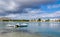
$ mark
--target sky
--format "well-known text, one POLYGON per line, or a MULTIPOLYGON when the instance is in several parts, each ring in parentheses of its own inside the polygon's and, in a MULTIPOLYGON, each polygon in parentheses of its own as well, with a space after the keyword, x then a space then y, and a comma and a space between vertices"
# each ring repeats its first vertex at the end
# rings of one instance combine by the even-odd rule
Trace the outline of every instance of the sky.
POLYGON ((3 17, 9 17, 13 19, 32 19, 45 18, 60 18, 60 0, 0 0, 0 18, 3 17))

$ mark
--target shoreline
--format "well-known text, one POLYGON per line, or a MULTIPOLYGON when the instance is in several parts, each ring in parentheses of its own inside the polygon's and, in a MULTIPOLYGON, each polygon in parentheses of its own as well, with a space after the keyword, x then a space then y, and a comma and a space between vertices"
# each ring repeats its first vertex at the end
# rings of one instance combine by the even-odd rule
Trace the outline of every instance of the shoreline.
MULTIPOLYGON (((42 21, 0 21, 1 22, 44 22, 42 21)), ((60 21, 44 21, 47 22, 60 22, 60 21)))

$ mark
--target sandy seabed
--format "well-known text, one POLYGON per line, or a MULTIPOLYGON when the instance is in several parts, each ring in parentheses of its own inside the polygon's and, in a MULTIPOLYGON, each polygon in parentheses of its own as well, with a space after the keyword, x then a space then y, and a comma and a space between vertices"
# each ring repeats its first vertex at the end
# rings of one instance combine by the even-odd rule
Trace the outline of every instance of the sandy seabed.
POLYGON ((40 35, 32 34, 21 32, 9 32, 11 33, 6 33, 0 34, 0 37, 43 37, 40 35))

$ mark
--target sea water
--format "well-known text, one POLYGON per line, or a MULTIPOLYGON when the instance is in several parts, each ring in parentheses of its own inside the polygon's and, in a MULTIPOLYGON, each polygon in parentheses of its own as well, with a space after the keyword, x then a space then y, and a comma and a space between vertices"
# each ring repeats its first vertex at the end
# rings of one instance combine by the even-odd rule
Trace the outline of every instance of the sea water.
POLYGON ((60 37, 60 22, 0 22, 0 37, 60 37), (20 27, 16 28, 12 27, 8 27, 5 25, 12 24, 10 25, 15 25, 17 23, 21 24, 24 23, 28 25, 27 27, 20 27))

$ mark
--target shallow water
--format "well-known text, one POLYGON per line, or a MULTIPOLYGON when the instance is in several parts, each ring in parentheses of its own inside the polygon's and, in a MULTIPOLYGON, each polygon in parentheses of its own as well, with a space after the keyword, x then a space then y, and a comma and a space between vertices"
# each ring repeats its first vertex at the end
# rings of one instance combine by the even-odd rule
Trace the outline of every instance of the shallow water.
POLYGON ((0 37, 60 37, 60 22, 0 22, 0 37), (15 25, 16 23, 23 24, 21 23, 25 23, 29 26, 27 27, 23 27, 15 28, 11 27, 13 28, 9 27, 8 27, 5 25, 10 24, 15 25))

